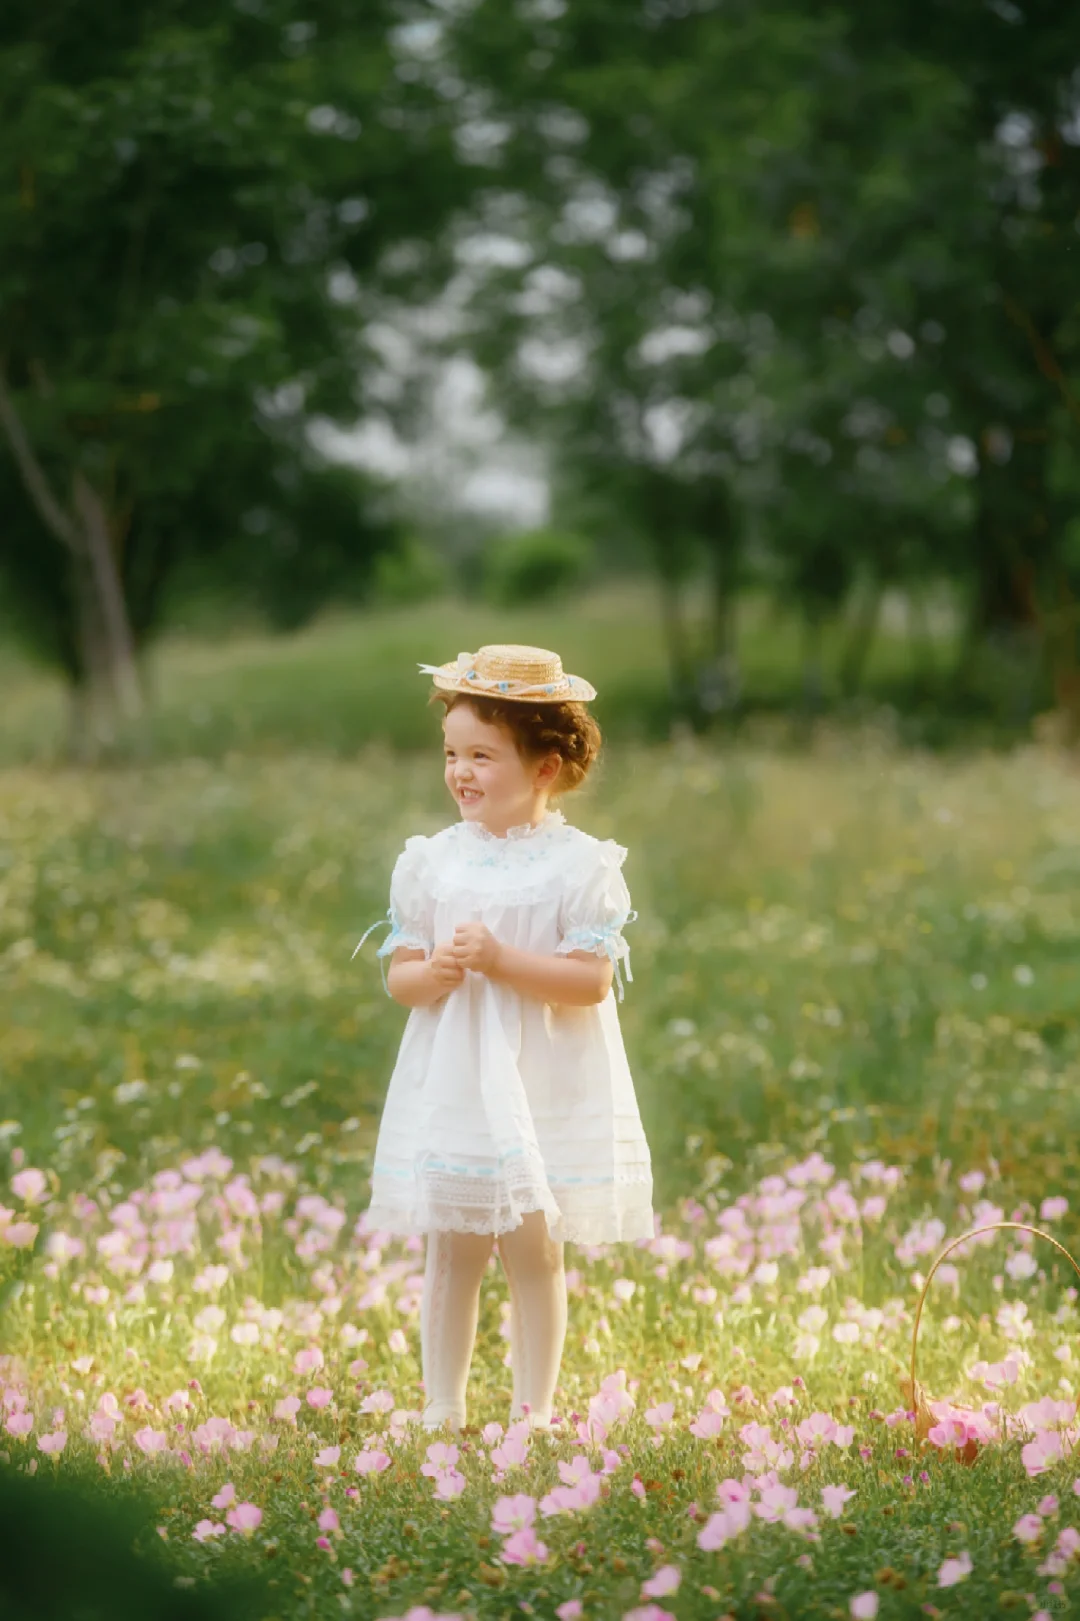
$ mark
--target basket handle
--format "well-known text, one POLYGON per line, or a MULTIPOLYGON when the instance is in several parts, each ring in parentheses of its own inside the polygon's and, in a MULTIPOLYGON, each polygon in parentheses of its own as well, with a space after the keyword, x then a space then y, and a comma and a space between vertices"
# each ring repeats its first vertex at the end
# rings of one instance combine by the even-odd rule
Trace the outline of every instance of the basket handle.
POLYGON ((924 1304, 931 1280, 939 1266, 954 1249, 983 1233, 1001 1230, 1016 1230, 1028 1232, 1047 1241, 1064 1256, 1080 1280, 1080 1264, 1060 1242, 1049 1234, 1029 1224, 1010 1221, 1001 1221, 987 1224, 968 1231, 950 1242, 938 1255, 930 1268, 919 1296, 913 1328, 910 1373, 912 1406, 918 1414, 920 1392, 916 1379, 916 1357, 918 1333, 924 1304))

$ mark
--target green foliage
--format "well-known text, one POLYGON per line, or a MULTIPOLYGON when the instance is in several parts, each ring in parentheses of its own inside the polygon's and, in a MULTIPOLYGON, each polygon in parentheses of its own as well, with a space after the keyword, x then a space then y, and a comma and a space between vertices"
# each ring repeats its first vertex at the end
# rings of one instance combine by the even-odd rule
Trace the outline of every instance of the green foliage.
POLYGON ((445 559, 435 548, 413 535, 408 535, 395 550, 385 552, 377 559, 373 573, 372 594, 375 602, 389 606, 406 606, 423 603, 442 596, 447 592, 450 582, 450 571, 445 559))
POLYGON ((0 1521, 4 1528, 4 1557, 0 1564, 0 1612, 7 1621, 219 1621, 265 1614, 266 1596, 254 1580, 188 1589, 177 1586, 153 1532, 153 1500, 104 1491, 100 1481, 30 1477, 9 1467, 0 1467, 0 1521))
MULTIPOLYGON (((1062 8, 995 6, 976 24, 964 8, 737 2, 723 6, 615 6, 608 0, 571 0, 557 13, 484 1, 459 13, 454 50, 508 131, 498 153, 503 187, 518 194, 515 227, 527 250, 488 274, 478 292, 476 328, 502 404, 521 427, 545 433, 586 490, 602 488, 649 540, 669 581, 688 535, 713 550, 719 642, 742 577, 771 578, 815 621, 839 611, 855 581, 953 580, 973 603, 973 635, 1030 621, 1055 595, 1066 524, 1078 504, 1074 480, 1080 335, 1075 296, 1075 219, 1080 208, 1080 150, 1069 122, 1077 57, 1070 19, 1062 8), (688 514, 681 490, 712 487, 726 498, 688 514)), ((685 638, 673 621, 672 667, 685 638)))
POLYGON ((10 182, 0 193, 0 378, 9 406, 0 440, 0 488, 7 499, 0 537, 0 576, 28 643, 74 677, 86 672, 78 590, 91 577, 72 566, 85 542, 69 500, 75 474, 83 474, 102 504, 134 641, 144 643, 161 620, 169 583, 180 566, 218 559, 238 590, 255 589, 278 624, 299 624, 329 595, 355 593, 389 536, 376 498, 313 467, 306 424, 355 417, 365 358, 355 313, 361 294, 375 295, 384 257, 404 239, 414 244, 411 273, 394 272, 395 290, 429 291, 439 276, 438 225, 461 198, 464 179, 453 148, 450 111, 434 94, 396 77, 391 0, 356 8, 333 0, 267 0, 224 8, 137 0, 120 13, 106 3, 42 9, 17 0, 0 23, 0 100, 6 108, 0 151, 10 182), (73 533, 30 494, 33 468, 73 533))
POLYGON ((593 560, 592 544, 580 535, 548 530, 539 530, 491 541, 484 550, 483 589, 489 600, 502 607, 515 607, 554 602, 586 584, 593 560))

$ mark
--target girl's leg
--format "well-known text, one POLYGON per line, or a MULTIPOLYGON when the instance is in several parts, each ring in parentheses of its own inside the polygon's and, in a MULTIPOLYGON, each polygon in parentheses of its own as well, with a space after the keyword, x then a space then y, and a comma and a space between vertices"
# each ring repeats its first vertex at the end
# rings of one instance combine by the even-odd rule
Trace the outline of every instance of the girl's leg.
POLYGON ((511 1419, 524 1417, 523 1406, 528 1403, 530 1423, 536 1427, 549 1427, 567 1326, 567 1300, 563 1244, 550 1240, 543 1211, 532 1211, 524 1215, 521 1226, 498 1237, 498 1249, 508 1281, 511 1303, 511 1356, 514 1386, 511 1419))
POLYGON ((424 1285, 421 1304, 421 1351, 426 1403, 422 1423, 426 1429, 437 1429, 448 1419, 456 1433, 466 1423, 466 1394, 468 1375, 476 1336, 482 1276, 492 1251, 494 1236, 434 1230, 427 1234, 424 1285))

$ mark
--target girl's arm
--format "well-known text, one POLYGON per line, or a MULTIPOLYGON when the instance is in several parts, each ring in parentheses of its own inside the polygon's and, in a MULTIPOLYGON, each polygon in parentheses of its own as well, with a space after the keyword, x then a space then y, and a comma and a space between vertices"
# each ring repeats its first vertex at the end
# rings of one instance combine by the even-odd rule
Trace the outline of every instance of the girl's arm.
POLYGON ((563 955, 550 955, 526 952, 500 943, 493 964, 485 971, 492 981, 509 985, 518 992, 546 1003, 573 1006, 588 1006, 600 1003, 608 996, 613 980, 613 965, 610 959, 585 951, 576 951, 563 955))
POLYGON ((387 975, 387 987, 392 997, 406 1007, 426 1007, 443 998, 450 987, 442 985, 435 979, 431 963, 422 950, 399 946, 392 954, 387 975))

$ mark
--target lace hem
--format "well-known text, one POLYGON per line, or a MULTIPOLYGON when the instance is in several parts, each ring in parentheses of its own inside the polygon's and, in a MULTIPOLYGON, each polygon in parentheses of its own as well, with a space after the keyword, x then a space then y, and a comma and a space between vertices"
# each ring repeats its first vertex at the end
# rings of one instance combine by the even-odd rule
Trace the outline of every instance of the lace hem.
POLYGON ((635 1198, 621 1207, 596 1210, 561 1209, 553 1220, 543 1196, 523 1193, 512 1218, 446 1207, 425 1208, 397 1203, 385 1197, 375 1197, 361 1218, 363 1232, 367 1235, 378 1232, 396 1236, 422 1236, 435 1229, 476 1235, 501 1234, 519 1227, 524 1215, 535 1209, 545 1210, 551 1241, 591 1245, 651 1242, 655 1235, 655 1222, 650 1193, 640 1189, 635 1198))
POLYGON ((372 1212, 385 1230, 415 1234, 433 1229, 496 1234, 516 1228, 527 1211, 543 1209, 553 1241, 568 1238, 581 1243, 629 1240, 643 1233, 652 1237, 652 1172, 647 1156, 635 1156, 616 1173, 604 1176, 553 1173, 523 1147, 515 1147, 488 1159, 451 1164, 429 1152, 411 1162, 376 1159, 372 1172, 372 1212))

